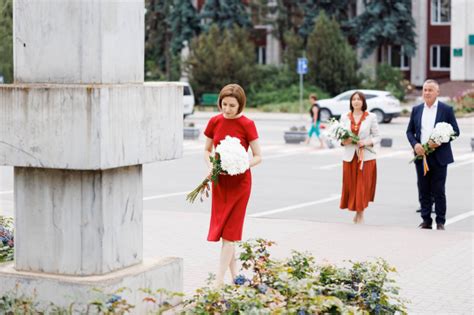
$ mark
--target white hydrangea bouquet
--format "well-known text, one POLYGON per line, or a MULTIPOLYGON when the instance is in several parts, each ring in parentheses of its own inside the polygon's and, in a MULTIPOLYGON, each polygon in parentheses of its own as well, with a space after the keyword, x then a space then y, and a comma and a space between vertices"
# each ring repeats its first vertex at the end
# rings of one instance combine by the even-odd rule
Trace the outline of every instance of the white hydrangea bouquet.
MULTIPOLYGON (((456 133, 453 128, 451 124, 444 122, 438 122, 435 126, 431 134, 429 139, 436 144, 439 145, 446 143, 457 138, 456 133)), ((429 141, 422 145, 425 151, 425 155, 421 156, 417 156, 409 162, 413 162, 416 160, 422 159, 426 159, 426 156, 430 154, 435 151, 435 148, 430 148, 429 141)))
POLYGON ((329 121, 329 127, 326 132, 327 137, 341 142, 347 139, 351 139, 353 144, 357 144, 359 140, 360 140, 358 136, 351 131, 347 129, 337 120, 333 118, 329 121))
POLYGON ((201 202, 203 201, 203 196, 209 197, 210 186, 209 183, 211 181, 218 184, 218 176, 223 173, 232 176, 242 174, 249 168, 249 157, 247 152, 240 142, 240 139, 230 136, 226 136, 215 149, 215 155, 210 157, 210 160, 213 166, 211 175, 203 180, 201 184, 197 186, 194 190, 187 195, 186 198, 190 203, 194 202, 199 194, 201 202))
MULTIPOLYGON (((326 136, 331 139, 341 142, 345 141, 347 139, 351 139, 352 144, 357 144, 360 140, 360 138, 354 133, 350 130, 344 127, 342 123, 341 123, 337 120, 333 118, 329 121, 329 128, 327 129, 326 136)), ((369 151, 373 153, 375 153, 372 149, 364 145, 364 149, 369 151)))

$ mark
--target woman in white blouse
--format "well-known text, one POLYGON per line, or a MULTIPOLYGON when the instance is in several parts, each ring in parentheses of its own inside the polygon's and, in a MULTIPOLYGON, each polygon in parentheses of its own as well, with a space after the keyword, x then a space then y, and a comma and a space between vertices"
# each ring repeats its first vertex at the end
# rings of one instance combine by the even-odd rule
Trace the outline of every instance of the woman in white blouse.
POLYGON ((375 115, 367 111, 367 105, 365 97, 363 93, 358 91, 353 93, 350 99, 350 112, 342 115, 340 120, 344 127, 359 136, 360 140, 357 144, 353 144, 349 138, 341 143, 345 148, 343 158, 343 181, 340 208, 356 212, 353 221, 355 224, 363 223, 363 212, 368 206, 369 202, 374 202, 377 172, 376 167, 376 154, 373 147, 380 141, 377 119, 375 115))

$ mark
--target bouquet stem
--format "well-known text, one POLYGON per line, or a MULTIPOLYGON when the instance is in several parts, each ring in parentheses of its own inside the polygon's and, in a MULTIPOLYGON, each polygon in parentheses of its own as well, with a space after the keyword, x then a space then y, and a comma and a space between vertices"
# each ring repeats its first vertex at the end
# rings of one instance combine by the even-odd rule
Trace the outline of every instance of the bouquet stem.
POLYGON ((203 199, 202 195, 205 194, 207 198, 208 196, 209 198, 209 192, 210 188, 209 185, 210 179, 207 178, 203 180, 201 184, 197 186, 197 187, 186 196, 186 200, 190 202, 190 203, 194 203, 198 195, 201 195, 200 200, 203 201, 203 199))

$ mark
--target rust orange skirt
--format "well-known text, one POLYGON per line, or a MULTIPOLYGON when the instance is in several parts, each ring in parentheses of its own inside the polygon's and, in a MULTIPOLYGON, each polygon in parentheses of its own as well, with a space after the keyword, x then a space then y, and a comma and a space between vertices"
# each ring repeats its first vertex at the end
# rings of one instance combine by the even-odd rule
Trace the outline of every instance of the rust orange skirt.
POLYGON ((361 171, 359 162, 356 154, 355 153, 351 162, 343 161, 343 181, 340 205, 340 209, 347 209, 353 211, 362 211, 368 207, 369 202, 373 202, 375 196, 377 172, 376 167, 376 160, 365 161, 363 165, 363 170, 361 171))

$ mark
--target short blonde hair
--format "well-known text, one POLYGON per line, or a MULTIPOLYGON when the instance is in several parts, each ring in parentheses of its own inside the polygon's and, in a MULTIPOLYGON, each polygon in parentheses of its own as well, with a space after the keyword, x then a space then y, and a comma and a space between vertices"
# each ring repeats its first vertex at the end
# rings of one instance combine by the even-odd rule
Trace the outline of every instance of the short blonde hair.
POLYGON ((228 84, 222 88, 219 94, 218 103, 218 107, 221 111, 222 109, 222 100, 226 97, 235 97, 239 104, 239 106, 237 114, 239 114, 242 112, 246 105, 246 97, 244 89, 239 85, 237 84, 228 84))

